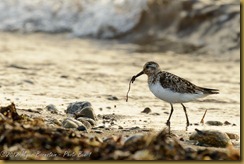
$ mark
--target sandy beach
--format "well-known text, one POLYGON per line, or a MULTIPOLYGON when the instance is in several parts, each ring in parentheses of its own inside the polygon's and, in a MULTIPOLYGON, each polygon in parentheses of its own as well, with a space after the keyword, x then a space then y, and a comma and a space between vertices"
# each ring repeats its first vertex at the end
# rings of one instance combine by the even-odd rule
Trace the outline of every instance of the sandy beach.
MULTIPOLYGON (((165 123, 168 117, 170 110, 170 105, 154 97, 147 87, 147 78, 145 75, 139 78, 132 84, 128 102, 124 101, 131 77, 140 71, 145 62, 152 60, 158 62, 163 70, 170 72, 187 79, 197 85, 212 88, 216 88, 220 90, 220 94, 216 95, 212 95, 194 102, 186 103, 191 126, 185 132, 185 116, 181 105, 175 105, 175 110, 171 120, 172 132, 177 135, 184 138, 183 144, 188 145, 189 135, 193 132, 195 128, 202 129, 212 129, 236 134, 240 136, 240 59, 239 54, 225 55, 226 56, 207 55, 176 54, 170 51, 163 53, 144 53, 142 54, 137 52, 137 45, 129 44, 120 44, 115 41, 103 41, 88 39, 83 39, 71 38, 65 35, 29 34, 9 33, 0 33, 1 38, 0 43, 0 51, 1 55, 0 66, 1 81, 0 84, 0 100, 1 106, 6 106, 13 102, 15 103, 18 113, 22 114, 26 114, 31 117, 42 117, 48 127, 50 120, 57 119, 61 121, 68 116, 64 113, 69 103, 80 101, 89 101, 92 105, 94 109, 94 113, 98 116, 97 126, 104 125, 102 117, 106 115, 115 118, 114 125, 111 125, 111 129, 102 131, 102 134, 91 133, 87 135, 96 135, 102 137, 121 134, 126 137, 130 136, 135 133, 156 133, 166 127, 165 123), (201 125, 200 121, 206 109, 208 109, 207 113, 205 117, 205 121, 219 121, 223 122, 228 121, 230 125, 217 126, 201 125), (44 108, 50 104, 56 105, 59 114, 51 113, 44 108), (119 127, 125 128, 139 127, 139 131, 124 131, 117 128, 119 127), (147 106, 153 111, 148 114, 141 113, 147 106), (32 112, 28 111, 30 108, 32 112)), ((232 140, 234 147, 240 148, 240 140, 232 140)))

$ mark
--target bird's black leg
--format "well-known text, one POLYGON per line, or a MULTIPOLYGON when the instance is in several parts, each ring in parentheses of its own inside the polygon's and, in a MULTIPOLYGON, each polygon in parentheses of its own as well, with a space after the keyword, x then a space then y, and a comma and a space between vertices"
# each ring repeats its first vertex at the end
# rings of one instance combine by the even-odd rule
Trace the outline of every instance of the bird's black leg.
POLYGON ((171 111, 168 119, 166 123, 166 124, 169 128, 169 133, 170 131, 170 121, 173 111, 174 111, 172 103, 170 103, 171 107, 171 111))
POLYGON ((190 125, 187 113, 186 108, 181 102, 181 104, 185 113, 187 123, 186 124, 186 129, 187 131, 187 127, 190 125))

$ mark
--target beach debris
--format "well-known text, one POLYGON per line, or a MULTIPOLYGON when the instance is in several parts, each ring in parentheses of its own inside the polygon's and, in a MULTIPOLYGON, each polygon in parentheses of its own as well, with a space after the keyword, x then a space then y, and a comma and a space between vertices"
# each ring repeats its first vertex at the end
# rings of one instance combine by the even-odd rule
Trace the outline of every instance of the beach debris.
POLYGON ((204 124, 204 119, 207 112, 207 109, 206 109, 204 114, 200 122, 200 123, 204 124))
POLYGON ((13 103, 11 103, 11 104, 5 107, 0 107, 0 113, 2 113, 6 118, 10 118, 11 119, 16 120, 20 119, 20 117, 16 110, 15 104, 13 103))
POLYGON ((232 144, 230 140, 230 139, 227 134, 216 130, 201 130, 195 129, 195 132, 191 135, 190 135, 189 139, 197 141, 197 145, 202 146, 222 147, 226 147, 227 145, 232 144))
MULTIPOLYGON (((11 152, 11 154, 18 154, 17 156, 13 155, 7 155, 1 154, 1 159, 4 160, 118 160, 122 159, 127 160, 240 160, 240 150, 227 143, 226 151, 219 151, 215 149, 190 149, 182 146, 181 143, 184 141, 179 141, 178 137, 168 135, 168 130, 163 130, 158 133, 134 134, 122 135, 113 134, 108 137, 97 137, 102 135, 106 132, 97 129, 91 130, 93 135, 89 135, 86 133, 86 127, 80 122, 71 117, 72 118, 66 118, 66 122, 68 121, 74 123, 74 128, 53 127, 47 126, 41 117, 31 117, 27 115, 19 115, 15 109, 16 114, 19 116, 19 119, 14 119, 5 116, 1 112, 0 118, 0 150, 3 152, 11 152), (22 156, 21 152, 25 152, 22 156)), ((209 135, 206 131, 204 137, 208 138, 209 135)), ((7 107, 0 107, 1 111, 7 107)), ((219 140, 221 135, 217 135, 219 140)), ((137 127, 133 133, 137 131, 137 127)), ((205 132, 197 130, 201 133, 205 132)), ((15 108, 11 105, 12 108, 15 108)))
POLYGON ((126 95, 126 102, 128 102, 128 95, 131 87, 131 83, 133 83, 135 81, 136 77, 137 76, 133 76, 130 81, 129 83, 129 87, 126 95))

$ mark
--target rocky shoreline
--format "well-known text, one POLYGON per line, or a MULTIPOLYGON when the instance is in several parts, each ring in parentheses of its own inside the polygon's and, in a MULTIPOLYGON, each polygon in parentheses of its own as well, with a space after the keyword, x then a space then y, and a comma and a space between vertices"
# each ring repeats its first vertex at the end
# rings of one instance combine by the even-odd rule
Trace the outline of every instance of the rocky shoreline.
MULTIPOLYGON (((69 105, 66 112, 73 111, 78 111, 81 117, 74 119, 70 117, 65 119, 62 124, 56 120, 52 123, 48 123, 41 117, 31 117, 25 114, 17 114, 22 109, 16 109, 14 103, 6 107, 0 107, 0 133, 2 134, 0 140, 0 159, 7 160, 94 160, 240 160, 240 151, 234 147, 228 135, 217 131, 211 131, 207 130, 203 131, 196 130, 187 141, 173 133, 168 133, 167 128, 161 131, 156 133, 148 129, 142 129, 138 127, 127 129, 128 134, 126 138, 124 135, 118 134, 111 127, 107 129, 115 133, 107 137, 98 135, 105 132, 107 128, 100 126, 95 127, 95 120, 94 113, 85 109, 90 109, 90 102, 80 102, 69 105), (211 147, 224 147, 220 149, 214 149, 211 147), (141 134, 133 134, 133 133, 144 132, 141 134), (185 144, 193 139, 193 142, 185 144), (205 148, 197 148, 203 146, 205 148), (195 144, 195 147, 190 146, 195 144)), ((125 128, 122 133, 126 134, 125 128)), ((240 139, 235 137, 231 139, 240 139)))

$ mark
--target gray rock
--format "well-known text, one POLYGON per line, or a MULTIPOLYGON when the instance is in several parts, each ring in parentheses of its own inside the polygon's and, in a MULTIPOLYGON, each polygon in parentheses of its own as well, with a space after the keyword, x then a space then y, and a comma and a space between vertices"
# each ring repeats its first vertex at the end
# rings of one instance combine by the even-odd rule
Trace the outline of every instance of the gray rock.
POLYGON ((45 107, 45 108, 52 113, 56 113, 57 115, 58 111, 58 110, 55 105, 51 104, 50 104, 45 107))
POLYGON ((94 120, 97 120, 92 108, 91 107, 87 107, 85 108, 84 108, 79 112, 75 114, 77 117, 85 117, 90 118, 94 120))
POLYGON ((66 113, 73 114, 77 113, 78 112, 84 108, 87 107, 91 107, 91 103, 86 101, 80 101, 82 102, 78 102, 70 103, 68 107, 67 108, 66 113))
POLYGON ((66 113, 70 114, 74 114, 76 118, 79 117, 85 117, 90 118, 94 120, 97 120, 90 102, 84 101, 85 102, 80 102, 70 103, 68 107, 67 108, 66 113))
POLYGON ((197 131, 190 136, 190 140, 196 140, 198 143, 198 145, 205 146, 221 147, 225 147, 230 144, 233 144, 230 141, 230 139, 227 134, 216 130, 202 130, 194 129, 197 131))
POLYGON ((73 118, 65 118, 62 123, 63 127, 68 128, 78 128, 80 126, 84 126, 80 121, 76 120, 73 118))

